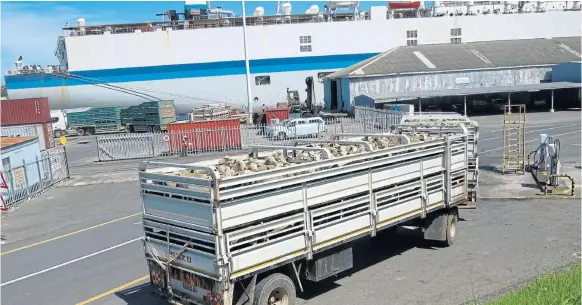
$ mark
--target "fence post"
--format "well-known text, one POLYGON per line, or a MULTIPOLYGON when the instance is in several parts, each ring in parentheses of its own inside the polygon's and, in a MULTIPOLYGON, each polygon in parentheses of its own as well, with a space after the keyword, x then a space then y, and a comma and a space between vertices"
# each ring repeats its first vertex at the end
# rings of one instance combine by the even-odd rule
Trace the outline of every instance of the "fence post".
POLYGON ((66 178, 69 179, 70 177, 70 173, 69 169, 68 158, 66 150, 66 148, 67 147, 63 146, 64 155, 64 159, 66 166, 66 178))
POLYGON ((23 158, 22 163, 24 179, 26 190, 26 194, 30 199, 30 192, 28 178, 26 164, 26 162, 23 158))
POLYGON ((151 157, 155 157, 155 147, 154 138, 154 134, 151 134, 150 140, 151 142, 151 157))
POLYGON ((42 191, 44 188, 44 186, 42 182, 43 180, 41 174, 40 164, 38 156, 36 156, 37 173, 38 173, 40 189, 39 191, 42 191))
POLYGON ((53 177, 52 168, 51 155, 49 151, 48 156, 48 168, 50 176, 49 182, 50 181, 49 185, 52 185, 53 183, 54 175, 53 177))
POLYGON ((98 161, 101 162, 100 153, 99 138, 99 136, 96 136, 96 145, 97 153, 98 161))

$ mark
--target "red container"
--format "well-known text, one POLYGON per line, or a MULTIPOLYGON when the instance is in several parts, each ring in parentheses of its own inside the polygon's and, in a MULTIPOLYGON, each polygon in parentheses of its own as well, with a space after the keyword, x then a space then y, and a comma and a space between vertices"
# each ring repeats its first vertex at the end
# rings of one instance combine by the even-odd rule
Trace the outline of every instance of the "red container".
POLYGON ((170 148, 174 151, 182 151, 182 141, 183 137, 188 137, 188 142, 192 144, 188 149, 190 151, 219 151, 242 148, 241 127, 240 118, 233 119, 206 121, 174 123, 168 125, 168 132, 170 148))
POLYGON ((44 123, 51 122, 50 110, 49 105, 48 98, 44 97, 37 98, 15 99, 2 100, 0 103, 0 124, 3 126, 44 123))
POLYGON ((272 119, 277 118, 281 121, 290 119, 289 118, 289 109, 287 108, 270 108, 265 110, 266 120, 267 123, 270 123, 272 119))

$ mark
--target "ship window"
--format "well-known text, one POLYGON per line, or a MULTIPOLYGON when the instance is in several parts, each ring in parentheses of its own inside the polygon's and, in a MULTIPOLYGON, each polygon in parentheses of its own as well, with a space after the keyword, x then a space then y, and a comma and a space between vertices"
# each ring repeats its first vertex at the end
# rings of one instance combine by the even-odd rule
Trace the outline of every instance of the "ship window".
POLYGON ((407 38, 417 38, 417 30, 408 30, 407 33, 407 38))
POLYGON ((334 72, 319 72, 317 75, 318 79, 320 79, 327 76, 332 73, 334 72))
POLYGON ((462 43, 462 39, 459 37, 455 37, 457 38, 451 38, 451 43, 454 44, 460 44, 462 43))
POLYGON ((255 79, 255 83, 257 86, 262 85, 270 85, 271 81, 270 80, 270 76, 266 75, 262 75, 260 76, 256 76, 255 79))
POLYGON ((407 46, 416 46, 417 44, 417 40, 415 39, 408 39, 407 42, 407 46))
POLYGON ((462 35, 461 28, 455 28, 451 29, 451 36, 460 36, 462 35))
POLYGON ((301 45, 300 48, 300 52, 311 52, 312 50, 312 46, 310 45, 301 45))
POLYGON ((311 36, 300 36, 300 43, 303 44, 307 44, 311 43, 311 36))

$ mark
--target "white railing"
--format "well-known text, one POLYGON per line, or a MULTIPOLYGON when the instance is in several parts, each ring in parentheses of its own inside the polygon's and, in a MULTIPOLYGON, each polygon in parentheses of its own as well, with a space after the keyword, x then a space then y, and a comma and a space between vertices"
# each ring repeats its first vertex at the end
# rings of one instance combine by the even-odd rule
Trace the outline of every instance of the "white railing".
MULTIPOLYGON (((98 161, 109 161, 129 159, 141 159, 175 155, 188 155, 213 152, 222 152, 246 150, 253 145, 272 145, 281 146, 292 145, 297 138, 309 138, 330 139, 332 135, 346 133, 388 133, 391 126, 386 120, 386 115, 382 118, 377 118, 374 123, 366 122, 351 118, 344 118, 328 120, 316 130, 306 134, 295 128, 281 128, 270 126, 250 126, 244 125, 234 128, 203 129, 187 132, 152 133, 118 134, 97 136, 98 161), (187 148, 182 145, 184 136, 188 140, 187 148)), ((399 119, 388 117, 389 122, 399 122, 399 119)))

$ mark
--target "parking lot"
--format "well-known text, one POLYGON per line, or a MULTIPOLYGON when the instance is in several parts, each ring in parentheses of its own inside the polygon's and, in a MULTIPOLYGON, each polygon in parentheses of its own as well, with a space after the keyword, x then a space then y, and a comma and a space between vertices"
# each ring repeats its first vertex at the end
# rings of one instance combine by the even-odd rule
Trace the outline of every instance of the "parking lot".
MULTIPOLYGON (((502 116, 476 117, 480 125, 480 198, 477 210, 462 210, 457 239, 451 248, 437 248, 426 242, 415 232, 404 229, 395 237, 385 236, 359 241, 354 248, 354 268, 333 279, 306 287, 306 292, 299 295, 301 304, 461 304, 471 300, 497 296, 508 288, 528 280, 545 271, 557 268, 580 258, 580 199, 547 200, 537 195, 540 191, 530 187, 533 181, 529 175, 500 175, 503 127, 502 116)), ((70 139, 67 145, 71 178, 68 183, 50 190, 2 217, 2 231, 6 238, 2 247, 2 304, 135 304, 152 305, 165 303, 150 294, 143 250, 139 239, 143 235, 140 216, 141 202, 136 171, 140 160, 102 163, 96 162, 95 136, 70 139)), ((580 111, 528 114, 527 151, 537 148, 540 132, 559 138, 562 144, 561 162, 579 185, 580 176, 580 111)), ((202 156, 170 157, 166 161, 183 163, 218 157, 217 153, 202 156)))

